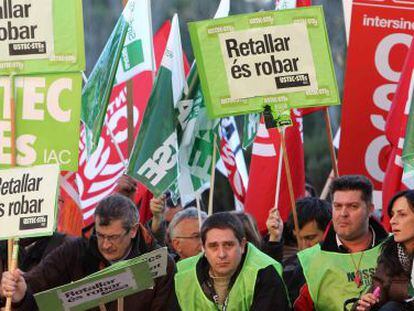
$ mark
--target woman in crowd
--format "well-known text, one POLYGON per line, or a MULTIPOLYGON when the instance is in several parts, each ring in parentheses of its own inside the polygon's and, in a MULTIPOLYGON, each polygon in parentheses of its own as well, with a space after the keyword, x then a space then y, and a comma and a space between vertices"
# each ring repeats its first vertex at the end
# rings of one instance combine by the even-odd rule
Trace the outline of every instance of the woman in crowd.
POLYGON ((414 310, 414 294, 412 280, 413 259, 414 251, 414 190, 401 191, 393 197, 388 206, 388 212, 393 235, 384 242, 375 275, 373 277, 373 284, 368 293, 362 296, 358 303, 356 310, 362 311, 373 310, 389 311, 398 310, 414 310))

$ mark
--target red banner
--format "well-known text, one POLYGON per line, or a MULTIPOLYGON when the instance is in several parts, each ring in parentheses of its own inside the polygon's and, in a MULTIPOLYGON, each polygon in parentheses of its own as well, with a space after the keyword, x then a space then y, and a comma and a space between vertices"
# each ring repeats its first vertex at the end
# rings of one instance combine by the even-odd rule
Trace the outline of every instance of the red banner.
MULTIPOLYGON (((390 156, 383 184, 383 197, 384 207, 386 207, 394 194, 399 191, 407 189, 409 187, 402 182, 403 172, 403 164, 402 160, 404 140, 406 139, 406 131, 411 102, 411 97, 414 87, 414 41, 413 39, 410 50, 406 59, 403 72, 394 97, 391 109, 388 116, 386 126, 386 136, 392 148, 391 156, 390 156)), ((390 229, 389 222, 389 218, 385 208, 383 214, 383 223, 386 228, 390 229)))
MULTIPOLYGON (((338 160, 340 174, 363 174, 370 178, 374 184, 375 190, 381 191, 390 152, 390 146, 384 132, 387 116, 391 106, 393 96, 397 88, 406 55, 412 39, 414 19, 414 2, 397 0, 354 0, 353 4, 349 46, 346 72, 342 113, 340 146, 338 160)), ((379 195, 376 203, 381 204, 381 199, 379 195)))
MULTIPOLYGON (((277 129, 267 129, 261 120, 259 128, 253 145, 249 176, 249 184, 246 196, 245 211, 251 214, 256 218, 259 229, 261 233, 266 233, 266 221, 269 210, 275 206, 275 197, 280 150, 281 138, 277 129)), ((292 110, 291 115, 294 125, 286 129, 285 135, 287 154, 289 161, 295 200, 304 196, 305 188, 305 180, 304 157, 303 144, 301 136, 302 128, 302 120, 297 110, 292 110)), ((278 205, 280 215, 285 222, 289 215, 291 208, 291 204, 288 187, 285 167, 283 162, 278 205)))

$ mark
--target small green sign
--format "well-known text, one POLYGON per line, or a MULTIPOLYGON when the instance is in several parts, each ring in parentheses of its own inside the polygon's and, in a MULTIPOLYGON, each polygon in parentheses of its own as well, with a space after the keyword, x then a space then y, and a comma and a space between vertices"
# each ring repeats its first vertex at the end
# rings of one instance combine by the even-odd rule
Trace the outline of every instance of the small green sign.
POLYGON ((15 116, 16 144, 17 155, 16 160, 18 166, 28 166, 40 164, 50 164, 59 163, 61 170, 77 171, 78 163, 81 93, 82 78, 80 73, 53 73, 41 75, 29 75, 10 78, 0 75, 0 169, 7 168, 11 166, 11 130, 12 126, 10 105, 12 89, 15 96, 16 110, 15 116))
POLYGON ((274 110, 278 105, 288 109, 339 104, 339 98, 322 7, 313 6, 292 10, 276 11, 239 15, 218 19, 189 23, 190 36, 199 72, 203 92, 210 117, 214 118, 262 111, 267 104, 274 110))
POLYGON ((121 60, 124 72, 125 71, 127 71, 143 62, 144 58, 142 46, 142 40, 135 40, 124 47, 123 51, 122 51, 120 60, 121 60))
POLYGON ((45 73, 54 72, 82 71, 85 67, 84 41, 82 7, 82 0, 65 1, 59 0, 3 0, 0 4, 0 75, 45 73))
POLYGON ((147 262, 134 260, 135 261, 123 261, 115 264, 93 275, 69 284, 58 287, 36 294, 35 297, 39 310, 48 311, 77 311, 86 310, 117 299, 118 298, 127 296, 152 287, 154 284, 147 262))

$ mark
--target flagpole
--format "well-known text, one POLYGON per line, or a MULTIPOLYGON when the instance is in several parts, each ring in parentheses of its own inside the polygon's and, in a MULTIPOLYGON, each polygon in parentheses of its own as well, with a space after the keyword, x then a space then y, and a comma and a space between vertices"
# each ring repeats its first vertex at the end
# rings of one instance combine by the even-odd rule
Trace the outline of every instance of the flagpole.
MULTIPOLYGON (((133 116, 133 82, 131 78, 126 81, 127 101, 127 131, 128 139, 127 137, 128 147, 128 156, 129 156, 133 147, 133 135, 134 131, 133 116)), ((125 159, 124 159, 121 151, 114 138, 113 134, 107 124, 107 128, 110 134, 112 140, 120 157, 124 167, 126 167, 125 163, 125 159)), ((117 311, 124 311, 124 301, 122 297, 117 299, 117 311)), ((125 8, 127 4, 128 0, 122 0, 123 7, 125 8)), ((99 306, 101 310, 106 310, 106 306, 102 304, 99 306)))
POLYGON ((213 146, 213 152, 212 157, 213 155, 211 172, 210 183, 209 201, 208 210, 208 216, 212 215, 213 213, 213 198, 215 185, 214 184, 215 180, 215 176, 216 156, 216 147, 217 137, 216 133, 214 133, 213 146))
POLYGON ((322 110, 324 110, 324 116, 328 141, 330 154, 332 165, 332 169, 334 174, 334 178, 339 176, 337 162, 336 155, 333 142, 333 137, 332 130, 329 113, 328 107, 326 107, 322 110))
POLYGON ((282 129, 278 129, 281 137, 281 143, 283 150, 283 156, 285 167, 288 186, 289 194, 290 197, 292 214, 293 214, 294 226, 296 233, 296 238, 299 249, 300 247, 300 242, 298 234, 299 234, 299 226, 297 213, 294 194, 291 174, 289 161, 288 158, 285 139, 285 128, 283 127, 282 129))
POLYGON ((321 194, 319 198, 325 200, 327 197, 329 193, 329 189, 333 179, 334 179, 334 172, 332 169, 327 179, 321 194))
POLYGON ((153 85, 155 80, 156 74, 156 69, 157 71, 156 64, 155 55, 154 51, 153 34, 152 19, 152 15, 151 0, 147 0, 147 4, 149 20, 149 32, 151 45, 151 49, 152 69, 152 85, 153 85))
POLYGON ((128 156, 130 155, 133 147, 134 141, 134 137, 133 110, 133 101, 134 103, 133 94, 133 83, 132 79, 130 79, 126 81, 127 96, 127 119, 128 139, 128 156))
POLYGON ((202 223, 201 214, 200 196, 201 195, 197 192, 195 193, 196 199, 197 212, 198 216, 199 228, 201 230, 202 223))

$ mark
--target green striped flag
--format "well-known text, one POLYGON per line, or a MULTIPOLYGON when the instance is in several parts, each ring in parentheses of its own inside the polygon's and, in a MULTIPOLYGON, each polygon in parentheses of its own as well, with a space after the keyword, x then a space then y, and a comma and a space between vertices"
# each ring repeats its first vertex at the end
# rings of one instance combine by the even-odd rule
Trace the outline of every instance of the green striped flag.
POLYGON ((178 177, 178 153, 175 112, 175 108, 183 92, 186 88, 181 40, 177 14, 172 19, 172 25, 165 52, 162 61, 143 119, 140 130, 131 155, 129 165, 127 170, 127 174, 135 178, 145 185, 155 196, 159 196, 173 185, 176 181, 178 177))
POLYGON ((144 71, 149 70, 154 71, 153 51, 152 40, 150 10, 148 0, 129 0, 123 11, 92 72, 82 92, 82 105, 81 118, 85 125, 86 133, 86 142, 88 154, 91 154, 96 148, 100 137, 101 131, 113 85, 121 83, 144 71))

